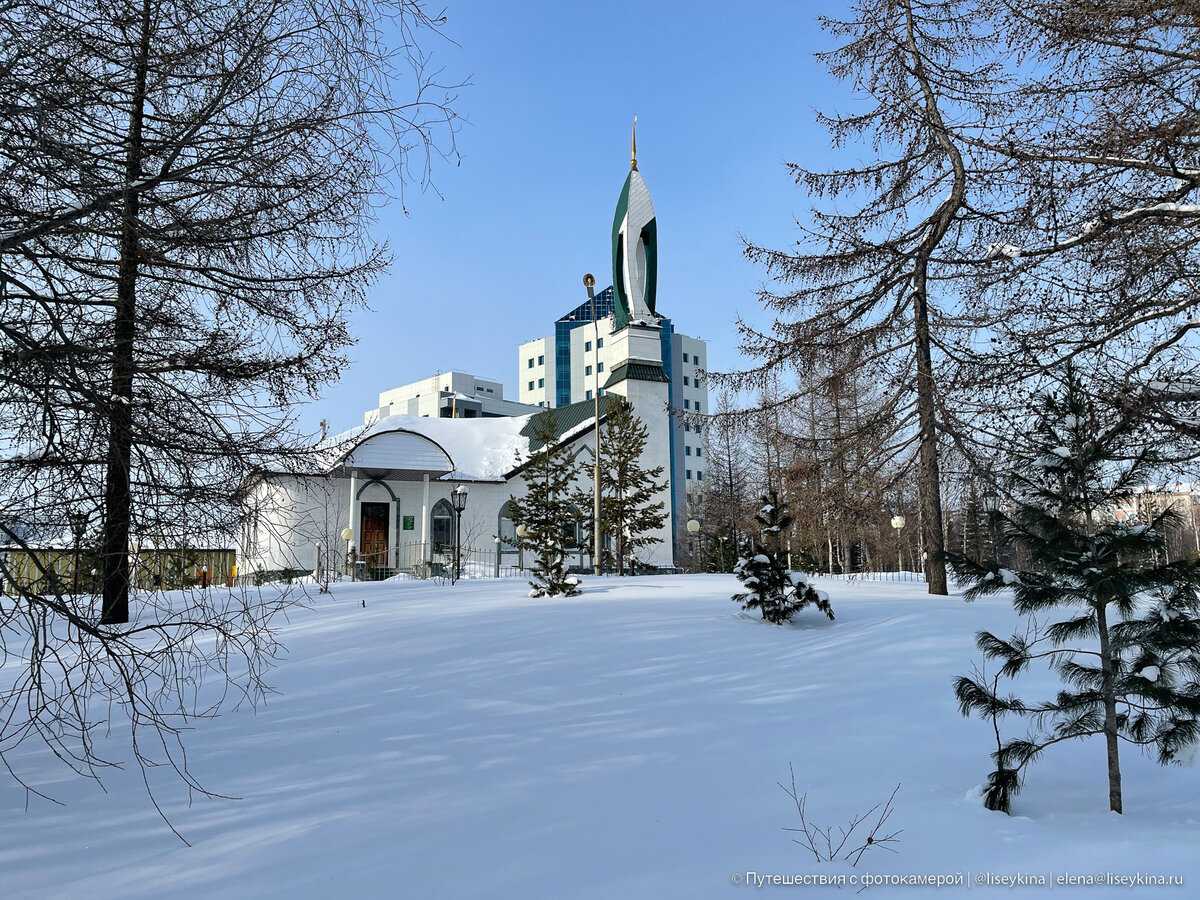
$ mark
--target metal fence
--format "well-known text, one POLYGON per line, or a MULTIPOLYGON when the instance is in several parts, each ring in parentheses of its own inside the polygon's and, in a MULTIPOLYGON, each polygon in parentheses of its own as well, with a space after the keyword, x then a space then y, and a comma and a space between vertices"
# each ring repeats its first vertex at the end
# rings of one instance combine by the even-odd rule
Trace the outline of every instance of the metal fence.
POLYGON ((829 577, 838 578, 848 581, 879 581, 902 582, 917 582, 924 583, 926 579, 922 572, 904 571, 861 571, 835 575, 819 572, 811 574, 820 577, 829 577))

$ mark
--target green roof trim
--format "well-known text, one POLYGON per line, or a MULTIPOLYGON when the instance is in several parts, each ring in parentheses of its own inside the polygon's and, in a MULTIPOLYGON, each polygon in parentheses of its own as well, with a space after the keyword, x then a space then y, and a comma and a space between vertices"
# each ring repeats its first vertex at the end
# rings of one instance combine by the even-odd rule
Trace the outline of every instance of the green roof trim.
POLYGON ((605 390, 625 380, 631 380, 668 383, 670 380, 660 365, 646 363, 628 362, 615 367, 604 385, 605 390))
POLYGON ((626 217, 628 206, 628 198, 632 175, 632 171, 627 177, 622 188, 615 211, 612 232, 612 264, 615 305, 615 318, 617 330, 625 327, 631 319, 631 308, 624 281, 624 274, 622 268, 622 259, 624 252, 622 237, 620 231, 626 217))
POLYGON ((646 276, 645 295, 644 299, 647 307, 651 313, 656 315, 657 252, 657 225, 655 216, 641 230, 640 238, 646 247, 646 259, 647 265, 646 276))
MULTIPOLYGON (((520 434, 530 440, 529 450, 534 453, 542 448, 542 444, 533 442, 533 436, 536 432, 538 422, 544 417, 552 414, 554 418, 555 432, 558 439, 579 426, 594 419, 595 413, 595 400, 587 400, 533 415, 520 434)), ((620 402, 623 398, 611 394, 600 398, 600 413, 601 419, 605 418, 613 404, 620 402)))

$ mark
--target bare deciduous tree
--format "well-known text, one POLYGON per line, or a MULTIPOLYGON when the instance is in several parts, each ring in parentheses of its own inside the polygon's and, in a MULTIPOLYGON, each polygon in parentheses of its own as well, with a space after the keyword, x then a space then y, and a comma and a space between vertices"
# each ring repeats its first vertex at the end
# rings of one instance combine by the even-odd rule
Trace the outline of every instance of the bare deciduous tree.
POLYGON ((13 0, 1 8, 0 229, 6 238, 0 264, 1 534, 16 548, 59 538, 77 513, 100 525, 101 608, 93 597, 21 585, 1 603, 7 666, 28 666, 2 697, 0 753, 31 734, 41 736, 78 772, 96 774, 91 732, 109 703, 125 708, 138 763, 148 762, 148 730, 169 762, 188 778, 182 755, 167 740, 182 723, 210 711, 197 697, 205 673, 231 679, 252 700, 275 648, 271 617, 278 603, 209 591, 182 600, 142 597, 131 607, 131 550, 149 540, 167 544, 234 532, 236 491, 259 466, 302 459, 312 447, 295 429, 295 407, 337 376, 352 342, 347 321, 388 261, 387 249, 367 237, 376 204, 410 184, 426 185, 434 157, 456 153, 453 96, 429 68, 421 44, 443 24, 417 0, 388 3, 312 0, 82 0, 68 4, 13 0))

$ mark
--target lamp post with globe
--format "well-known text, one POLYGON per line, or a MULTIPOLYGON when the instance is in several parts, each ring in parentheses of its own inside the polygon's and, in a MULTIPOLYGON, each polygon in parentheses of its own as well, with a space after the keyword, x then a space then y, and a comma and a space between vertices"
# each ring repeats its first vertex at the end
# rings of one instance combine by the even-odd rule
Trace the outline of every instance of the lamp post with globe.
MULTIPOLYGON (((692 536, 697 535, 700 530, 700 524, 698 520, 693 518, 688 520, 686 527, 687 532, 692 536)), ((699 550, 699 556, 701 568, 703 567, 703 541, 700 537, 699 550)))
POLYGON ((906 521, 904 515, 894 515, 891 520, 891 526, 896 530, 898 549, 898 573, 903 571, 903 552, 901 540, 901 533, 906 521))
POLYGON ((349 570, 352 577, 352 581, 356 579, 356 563, 353 543, 354 533, 352 528, 346 527, 341 531, 340 536, 346 543, 346 566, 349 570))

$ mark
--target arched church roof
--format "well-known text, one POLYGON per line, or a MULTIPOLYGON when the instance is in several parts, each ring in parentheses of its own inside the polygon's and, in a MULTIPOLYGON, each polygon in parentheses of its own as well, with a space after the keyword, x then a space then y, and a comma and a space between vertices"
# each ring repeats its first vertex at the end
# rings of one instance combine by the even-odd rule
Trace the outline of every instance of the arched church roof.
MULTIPOLYGON (((537 418, 553 414, 558 442, 569 441, 593 429, 594 401, 586 401, 522 417, 472 418, 441 418, 392 415, 328 438, 312 451, 303 466, 276 466, 272 470, 284 474, 325 474, 344 466, 362 469, 417 473, 458 481, 504 481, 523 467, 518 460, 541 448, 533 439, 537 418)), ((612 394, 601 399, 601 421, 605 418, 612 404, 622 399, 612 394)))

